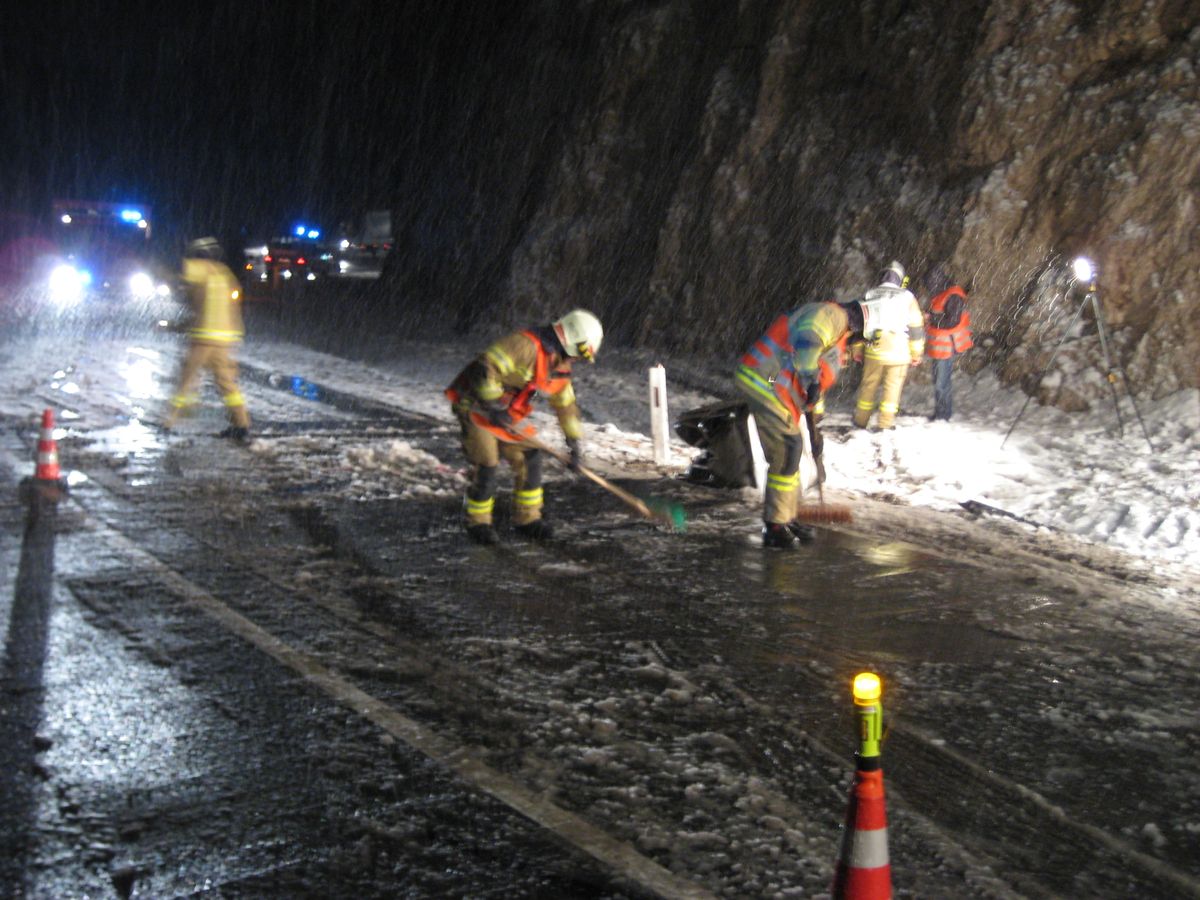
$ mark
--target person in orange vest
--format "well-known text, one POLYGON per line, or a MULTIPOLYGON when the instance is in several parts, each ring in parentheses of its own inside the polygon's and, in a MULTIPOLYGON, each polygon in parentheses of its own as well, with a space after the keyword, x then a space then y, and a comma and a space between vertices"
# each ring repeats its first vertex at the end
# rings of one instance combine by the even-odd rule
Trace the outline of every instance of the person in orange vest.
POLYGON ((924 356, 924 317, 913 294, 907 290, 907 278, 903 265, 893 260, 883 272, 879 284, 866 292, 862 300, 865 318, 863 341, 852 345, 852 358, 864 364, 852 423, 859 428, 866 428, 877 408, 879 431, 893 429, 909 368, 919 365, 924 356))
POLYGON ((831 301, 807 304, 777 318, 741 358, 734 374, 734 386, 748 401, 768 464, 767 482, 764 501, 762 540, 765 547, 788 548, 797 540, 808 543, 815 536, 811 526, 794 521, 801 490, 799 469, 803 450, 802 421, 810 428, 814 457, 820 460, 821 440, 816 418, 823 410, 823 394, 835 381, 848 335, 861 333, 864 314, 858 301, 844 304, 831 301))
POLYGON ((250 422, 244 396, 238 386, 238 370, 234 351, 244 336, 239 283, 230 270, 221 260, 221 247, 214 237, 203 237, 189 242, 184 252, 182 281, 189 304, 189 321, 183 328, 189 337, 189 345, 163 426, 167 431, 173 428, 179 416, 198 403, 197 384, 204 369, 211 371, 223 399, 230 424, 220 435, 241 442, 248 441, 250 422))
POLYGON ((949 421, 952 414, 952 371, 955 358, 973 347, 969 315, 966 308, 967 295, 962 286, 952 284, 932 299, 926 321, 926 354, 932 361, 935 404, 930 421, 949 421))
POLYGON ((600 321, 590 312, 577 308, 549 325, 512 333, 496 341, 464 368, 445 391, 460 424, 462 446, 472 473, 464 504, 467 535, 478 544, 491 545, 499 541, 493 522, 498 467, 501 459, 508 463, 514 474, 512 522, 518 535, 540 541, 552 537, 552 529, 543 519, 542 457, 539 450, 522 443, 523 437, 533 437, 537 430, 522 421, 530 414, 537 391, 548 395, 569 449, 572 469, 582 463, 582 425, 571 380, 572 363, 580 358, 592 363, 604 337, 600 321))

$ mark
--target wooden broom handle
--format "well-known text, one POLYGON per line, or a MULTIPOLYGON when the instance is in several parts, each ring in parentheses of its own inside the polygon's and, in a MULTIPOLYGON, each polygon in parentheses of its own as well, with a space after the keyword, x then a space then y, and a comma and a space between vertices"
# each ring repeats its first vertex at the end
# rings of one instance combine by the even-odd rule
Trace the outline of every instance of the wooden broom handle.
MULTIPOLYGON (((639 498, 612 483, 587 467, 579 465, 574 468, 578 473, 591 480, 615 496, 644 517, 652 519, 657 518, 651 509, 639 498)), ((532 437, 524 437, 521 441, 532 447, 547 453, 555 458, 566 466, 570 467, 570 457, 532 437)))

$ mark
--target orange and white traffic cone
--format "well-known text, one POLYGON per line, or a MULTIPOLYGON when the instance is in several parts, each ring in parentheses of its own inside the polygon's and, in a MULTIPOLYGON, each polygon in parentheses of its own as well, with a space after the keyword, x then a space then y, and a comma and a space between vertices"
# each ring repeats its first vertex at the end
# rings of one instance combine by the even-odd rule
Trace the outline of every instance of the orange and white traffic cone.
POLYGON ((861 743, 859 752, 855 755, 856 769, 832 891, 833 900, 892 900, 892 889, 881 756, 882 728, 882 684, 874 673, 861 673, 854 679, 853 690, 861 743))
POLYGON ((55 504, 67 495, 67 485, 65 479, 61 478, 57 447, 54 437, 54 414, 52 409, 46 409, 43 414, 37 449, 35 472, 33 476, 22 479, 19 488, 19 492, 24 501, 34 509, 46 503, 55 504))
POLYGON ((860 761, 852 790, 832 893, 835 900, 890 900, 892 892, 882 769, 864 770, 860 761))
POLYGON ((57 447, 53 434, 54 428, 54 414, 52 409, 48 408, 43 411, 41 430, 37 447, 37 457, 34 479, 40 481, 59 481, 60 475, 57 447))

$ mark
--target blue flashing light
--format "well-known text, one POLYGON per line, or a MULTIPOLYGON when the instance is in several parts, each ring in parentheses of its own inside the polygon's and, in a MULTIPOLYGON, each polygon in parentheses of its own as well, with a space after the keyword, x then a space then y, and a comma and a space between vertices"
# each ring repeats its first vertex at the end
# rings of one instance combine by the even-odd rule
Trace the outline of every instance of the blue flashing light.
POLYGON ((320 237, 320 231, 317 229, 310 229, 307 233, 307 237, 310 239, 316 239, 320 237))
POLYGON ((119 216, 122 221, 129 223, 137 223, 143 219, 142 213, 136 209, 131 208, 121 210, 119 216))
POLYGON ((88 269, 78 269, 78 279, 80 283, 85 286, 91 285, 93 281, 93 275, 88 269))
POLYGON ((307 229, 304 225, 299 225, 295 227, 295 232, 294 232, 296 236, 304 236, 307 229))

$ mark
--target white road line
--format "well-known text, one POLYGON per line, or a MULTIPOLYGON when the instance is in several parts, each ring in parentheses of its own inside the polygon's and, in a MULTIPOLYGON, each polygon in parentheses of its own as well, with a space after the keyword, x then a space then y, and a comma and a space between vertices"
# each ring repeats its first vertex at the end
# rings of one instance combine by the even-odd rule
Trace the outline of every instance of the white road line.
POLYGON ((170 591, 190 603, 232 632, 301 676, 336 701, 349 708, 501 802, 555 834, 561 840, 576 847, 651 893, 667 898, 713 898, 711 891, 671 872, 638 852, 631 845, 615 838, 576 815, 545 800, 517 782, 489 766, 466 747, 452 742, 386 705, 320 663, 315 657, 297 649, 271 634, 183 576, 107 524, 84 512, 86 527, 131 559, 133 566, 154 573, 170 591))

